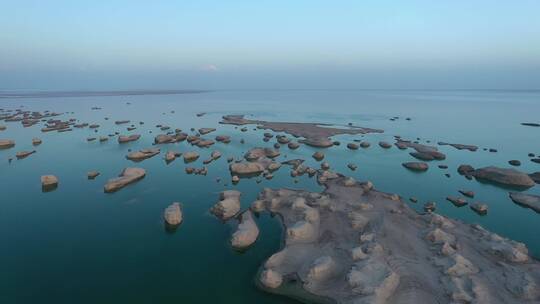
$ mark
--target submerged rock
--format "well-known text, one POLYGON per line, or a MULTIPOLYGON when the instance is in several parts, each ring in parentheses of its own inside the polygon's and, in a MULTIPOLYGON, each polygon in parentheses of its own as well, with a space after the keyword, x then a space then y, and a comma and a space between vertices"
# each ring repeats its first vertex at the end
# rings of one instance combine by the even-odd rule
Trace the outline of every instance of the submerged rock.
POLYGON ((115 192, 126 186, 139 180, 145 177, 146 171, 141 168, 130 167, 123 169, 119 177, 111 179, 105 184, 104 188, 104 192, 109 193, 115 192))
POLYGON ((240 200, 241 192, 234 190, 227 190, 220 193, 220 201, 215 204, 210 210, 211 213, 222 220, 226 220, 236 215, 240 210, 241 205, 240 200))
POLYGON ((501 168, 492 166, 480 168, 469 173, 477 179, 501 185, 513 187, 525 188, 529 188, 535 185, 533 180, 526 174, 521 172, 514 169, 501 168))
POLYGON ((172 226, 177 226, 181 224, 183 220, 183 216, 180 203, 176 202, 175 202, 170 205, 164 210, 164 219, 166 224, 172 226))
POLYGON ((540 196, 536 195, 522 193, 512 192, 509 195, 512 201, 517 204, 524 207, 529 208, 533 210, 538 213, 540 213, 540 196))
POLYGON ((238 249, 244 249, 252 245, 257 239, 259 234, 259 230, 256 223, 250 210, 248 210, 239 215, 239 224, 237 229, 232 236, 231 240, 231 244, 233 248, 238 249))
POLYGON ((520 166, 521 164, 522 163, 518 160, 512 160, 508 161, 509 164, 513 166, 520 166))

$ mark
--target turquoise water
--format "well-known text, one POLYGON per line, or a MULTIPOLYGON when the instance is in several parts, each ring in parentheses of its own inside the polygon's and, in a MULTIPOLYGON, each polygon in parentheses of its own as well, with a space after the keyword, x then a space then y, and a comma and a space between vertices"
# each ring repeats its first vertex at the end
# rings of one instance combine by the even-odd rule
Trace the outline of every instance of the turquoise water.
MULTIPOLYGON (((18 122, 4 123, 9 129, 0 132, 0 138, 16 139, 16 148, 0 151, 0 183, 2 197, 0 201, 0 303, 150 303, 296 303, 285 298, 264 293, 256 288, 254 278, 260 264, 280 247, 281 228, 277 219, 264 214, 257 219, 262 234, 256 244, 244 253, 232 251, 228 242, 236 224, 233 220, 223 224, 207 212, 216 201, 221 190, 235 188, 242 191, 242 205, 247 208, 263 187, 305 188, 315 191, 322 189, 311 178, 300 177, 295 185, 286 166, 274 174, 274 179, 257 184, 254 179, 244 179, 236 186, 223 186, 230 178, 226 161, 227 156, 240 156, 251 147, 272 145, 262 141, 263 130, 250 130, 244 133, 232 126, 217 124, 223 114, 250 114, 252 118, 274 121, 304 121, 345 125, 349 122, 362 126, 385 129, 383 134, 335 136, 343 145, 325 150, 326 159, 335 170, 362 180, 371 180, 377 189, 419 199, 419 203, 409 205, 419 211, 425 201, 437 201, 437 212, 471 223, 478 223, 500 234, 526 243, 534 256, 540 257, 540 243, 537 232, 540 227, 540 214, 511 203, 506 189, 467 180, 456 173, 458 164, 468 163, 476 167, 491 165, 509 167, 507 160, 520 159, 525 172, 540 171, 540 165, 529 161, 527 153, 540 154, 540 128, 523 127, 520 122, 540 122, 540 92, 476 91, 227 91, 196 94, 62 98, 0 99, 0 108, 13 109, 22 106, 28 110, 68 112, 62 119, 74 117, 84 122, 100 124, 99 133, 86 128, 64 133, 40 133, 40 127, 23 128, 18 122), (218 143, 209 149, 199 149, 184 142, 162 146, 162 150, 197 151, 202 154, 198 161, 187 166, 200 167, 212 150, 220 150, 225 156, 210 165, 208 176, 185 175, 185 164, 179 159, 166 166, 162 155, 135 164, 125 158, 127 151, 150 147, 156 134, 162 133, 155 124, 163 124, 189 132, 190 128, 215 127, 219 130, 206 136, 212 138, 220 134, 231 135, 234 141, 227 145, 218 143), (386 151, 375 144, 380 140, 392 141, 394 135, 434 143, 441 141, 479 145, 478 152, 459 151, 447 146, 438 148, 447 155, 447 161, 431 162, 429 172, 418 174, 403 169, 401 162, 414 160, 408 153, 394 147, 386 151), (138 166, 147 169, 146 178, 113 194, 102 193, 106 180, 117 175, 125 166, 138 166), (467 207, 457 208, 444 200, 447 195, 458 195, 458 188, 476 191, 475 200, 487 203, 490 207, 488 216, 479 216, 467 207), (86 137, 104 135, 117 131, 127 135, 126 126, 114 126, 114 120, 130 119, 139 128, 131 133, 143 134, 138 142, 120 145, 114 139, 104 143, 86 141, 86 137), (176 200, 183 204, 184 222, 173 234, 165 230, 162 219, 163 209, 176 200), (57 190, 41 193, 40 175, 55 174, 61 181, 57 190), (354 139, 366 139, 372 143, 371 148, 349 151, 344 144, 354 139), (37 153, 22 160, 6 161, 18 151, 36 149, 37 153), (102 174, 94 180, 87 180, 86 172, 97 169, 102 174), (31 144, 32 137, 40 137, 44 143, 34 149, 31 144), (358 169, 352 173, 346 166, 350 162, 357 163, 358 169), (498 149, 498 153, 482 152, 483 147, 498 149), (437 164, 448 164, 449 170, 437 169, 437 164), (204 117, 195 117, 198 112, 208 112, 204 117), (392 116, 401 116, 400 120, 390 121, 392 116), (91 110, 96 105, 103 110, 91 110)), ((309 165, 318 165, 310 156, 317 149, 302 146, 297 150, 282 149, 281 159, 304 158, 309 165)), ((536 186, 525 192, 540 195, 540 187, 536 186)))

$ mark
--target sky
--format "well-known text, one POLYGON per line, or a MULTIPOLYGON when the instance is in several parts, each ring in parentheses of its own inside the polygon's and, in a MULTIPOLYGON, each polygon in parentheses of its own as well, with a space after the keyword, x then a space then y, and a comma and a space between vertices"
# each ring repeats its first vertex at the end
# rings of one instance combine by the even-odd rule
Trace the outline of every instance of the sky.
POLYGON ((74 90, 79 89, 410 89, 540 89, 540 1, 536 0, 436 0, 425 0, 287 1, 208 1, 166 1, 110 0, 106 1, 42 0, 0 0, 0 89, 74 90))

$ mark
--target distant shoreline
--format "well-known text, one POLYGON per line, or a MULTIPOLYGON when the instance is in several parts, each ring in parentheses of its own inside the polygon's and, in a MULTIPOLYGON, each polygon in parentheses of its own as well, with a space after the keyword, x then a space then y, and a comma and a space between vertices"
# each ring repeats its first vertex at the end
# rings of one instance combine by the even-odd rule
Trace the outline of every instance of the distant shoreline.
POLYGON ((81 97, 104 96, 125 96, 148 95, 165 95, 188 94, 194 94, 211 92, 211 90, 121 90, 117 91, 0 91, 0 98, 41 98, 64 97, 81 97))

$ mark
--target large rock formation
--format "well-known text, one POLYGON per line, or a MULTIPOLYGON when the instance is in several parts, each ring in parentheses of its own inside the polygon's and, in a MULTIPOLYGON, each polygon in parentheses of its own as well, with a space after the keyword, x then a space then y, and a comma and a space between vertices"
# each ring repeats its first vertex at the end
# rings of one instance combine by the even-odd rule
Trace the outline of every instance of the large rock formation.
POLYGON ((529 188, 535 185, 535 182, 526 174, 514 169, 490 166, 478 169, 468 173, 477 179, 483 181, 489 182, 500 185, 512 187, 523 188, 529 188))
POLYGON ((109 180, 104 187, 104 192, 111 193, 119 190, 124 187, 141 179, 145 177, 146 173, 145 169, 140 168, 128 167, 123 170, 119 176, 120 177, 114 178, 109 180))
POLYGON ((396 196, 374 191, 365 183, 346 183, 346 178, 338 176, 325 181, 326 190, 322 193, 283 189, 276 190, 266 189, 259 195, 257 208, 279 214, 286 232, 283 248, 268 259, 263 266, 259 278, 260 286, 268 291, 302 299, 310 302, 367 303, 531 303, 540 301, 540 264, 529 256, 527 249, 523 244, 509 240, 488 231, 477 225, 470 225, 444 217, 435 213, 418 214, 396 196))

